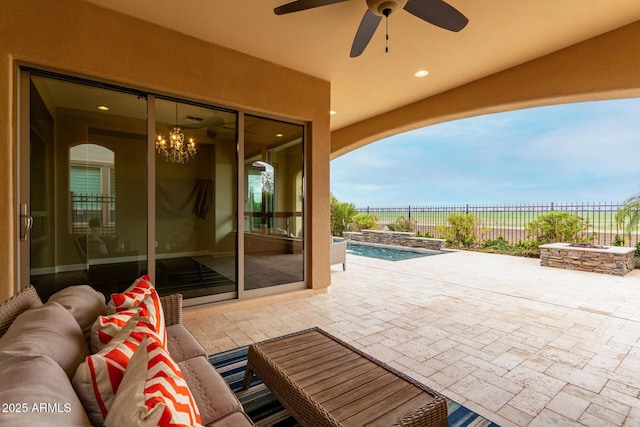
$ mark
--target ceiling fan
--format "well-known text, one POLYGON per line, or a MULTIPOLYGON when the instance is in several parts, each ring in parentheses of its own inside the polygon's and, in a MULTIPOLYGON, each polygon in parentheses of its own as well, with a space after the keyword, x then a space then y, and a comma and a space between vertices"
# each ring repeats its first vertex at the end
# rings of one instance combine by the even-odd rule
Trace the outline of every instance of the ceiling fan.
MULTIPOLYGON (((227 121, 220 115, 213 113, 212 115, 202 116, 189 114, 184 116, 181 121, 180 127, 185 130, 188 129, 192 131, 204 131, 207 138, 211 139, 215 139, 220 132, 229 131, 236 131, 236 124, 235 120, 227 121)), ((203 138, 200 135, 200 140, 203 138)), ((175 126, 171 126, 172 129, 175 126)))
MULTIPOLYGON (((366 0, 368 8, 357 31, 351 48, 350 57, 357 57, 363 52, 371 39, 383 17, 387 18, 397 10, 402 9, 427 22, 447 30, 457 32, 463 29, 468 23, 468 19, 456 9, 442 0, 366 0)), ((274 14, 279 15, 291 13, 342 2, 347 0, 299 0, 274 8, 274 14)))

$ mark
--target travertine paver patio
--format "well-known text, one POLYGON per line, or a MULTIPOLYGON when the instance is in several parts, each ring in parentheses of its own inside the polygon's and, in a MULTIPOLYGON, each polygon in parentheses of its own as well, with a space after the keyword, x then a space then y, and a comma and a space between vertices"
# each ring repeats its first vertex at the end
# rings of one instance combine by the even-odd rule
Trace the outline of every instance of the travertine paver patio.
POLYGON ((212 314, 208 308, 189 310, 185 313, 185 323, 209 351, 213 353, 314 326, 319 326, 419 380, 438 391, 503 426, 640 426, 640 270, 620 277, 540 267, 539 260, 469 252, 455 252, 444 255, 394 262, 348 255, 347 272, 336 266, 332 268, 333 284, 328 293, 302 299, 223 314, 212 314))

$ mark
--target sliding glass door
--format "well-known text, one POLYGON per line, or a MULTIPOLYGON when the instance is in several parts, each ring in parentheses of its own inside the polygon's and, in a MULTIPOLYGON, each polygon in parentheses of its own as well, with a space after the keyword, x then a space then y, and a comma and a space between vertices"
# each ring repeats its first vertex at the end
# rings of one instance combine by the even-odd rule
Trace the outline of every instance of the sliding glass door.
POLYGON ((147 109, 146 100, 138 94, 100 88, 36 75, 29 79, 28 117, 29 121, 28 145, 21 148, 29 151, 29 181, 20 183, 28 188, 28 199, 22 201, 24 212, 30 214, 31 229, 28 237, 30 266, 28 281, 35 286, 42 298, 70 284, 88 283, 106 294, 126 288, 135 278, 147 271, 147 176, 146 159, 147 109))
POLYGON ((237 113, 164 99, 156 99, 155 107, 156 117, 155 164, 156 182, 156 283, 161 293, 181 292, 185 298, 196 298, 215 295, 217 299, 236 298, 237 291, 237 113))
POLYGON ((19 282, 22 287, 32 282, 43 299, 69 285, 87 283, 106 294, 121 291, 142 274, 150 274, 161 294, 182 293, 188 304, 250 297, 304 287, 304 126, 245 113, 61 75, 28 69, 20 72, 19 137, 19 282))
POLYGON ((245 141, 244 182, 245 205, 244 220, 244 252, 245 290, 256 290, 291 283, 298 283, 304 281, 303 232, 303 126, 252 116, 246 116, 244 136, 245 141))

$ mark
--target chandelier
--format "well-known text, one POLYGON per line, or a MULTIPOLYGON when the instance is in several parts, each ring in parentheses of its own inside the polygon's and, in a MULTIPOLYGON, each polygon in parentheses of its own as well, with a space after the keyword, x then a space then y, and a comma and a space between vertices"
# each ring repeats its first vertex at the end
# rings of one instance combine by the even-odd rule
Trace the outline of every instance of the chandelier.
POLYGON ((176 102, 176 125, 170 130, 168 141, 164 136, 160 135, 157 137, 156 144, 156 151, 164 157, 166 161, 169 161, 173 163, 185 163, 196 155, 196 144, 194 139, 190 137, 186 142, 185 137, 178 124, 178 105, 176 102))

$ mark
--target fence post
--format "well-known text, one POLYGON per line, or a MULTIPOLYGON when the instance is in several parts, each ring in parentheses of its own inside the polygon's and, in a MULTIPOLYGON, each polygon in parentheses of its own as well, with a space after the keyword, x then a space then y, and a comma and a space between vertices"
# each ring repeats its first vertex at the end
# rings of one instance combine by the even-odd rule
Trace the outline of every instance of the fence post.
POLYGON ((411 207, 409 204, 408 209, 408 218, 410 221, 411 217, 411 207))

